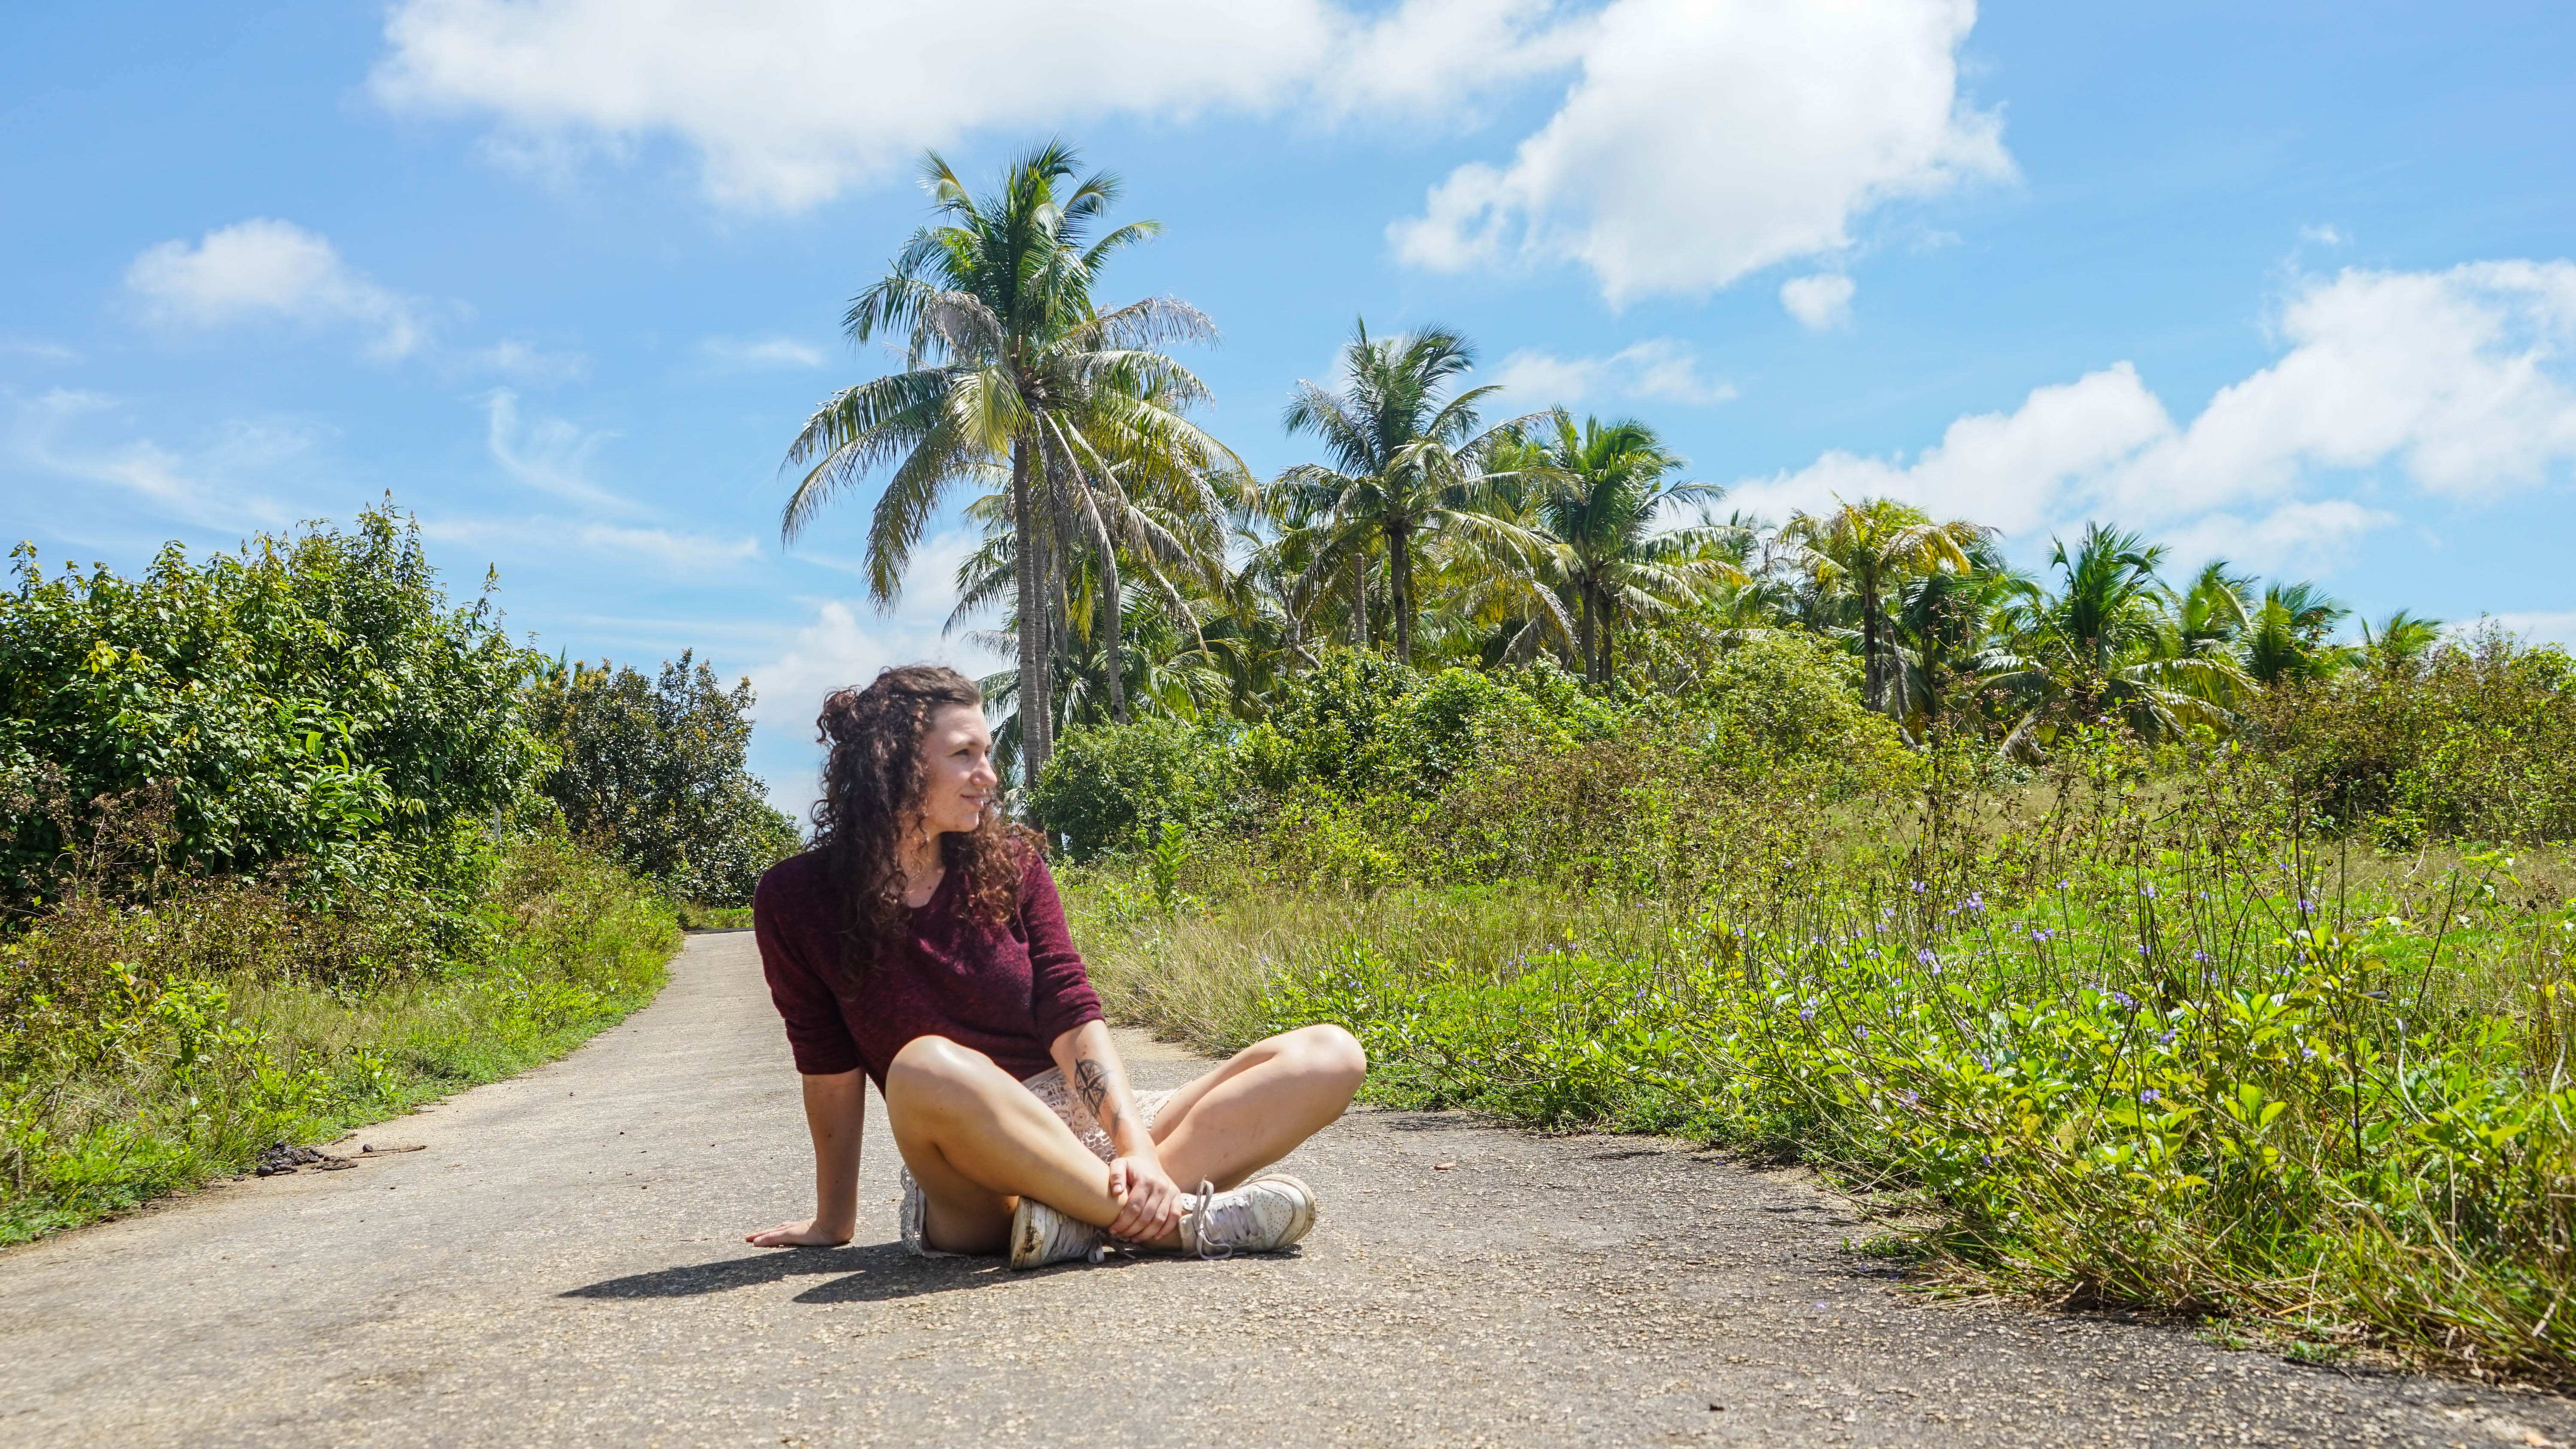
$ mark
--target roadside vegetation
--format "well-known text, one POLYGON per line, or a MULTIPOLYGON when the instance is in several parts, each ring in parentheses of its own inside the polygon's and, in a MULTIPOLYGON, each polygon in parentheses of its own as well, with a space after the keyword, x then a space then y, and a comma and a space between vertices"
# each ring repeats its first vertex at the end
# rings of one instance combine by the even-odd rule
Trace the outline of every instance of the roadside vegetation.
POLYGON ((559 1054, 652 998, 687 913, 740 909, 761 867, 793 847, 794 832, 741 769, 748 687, 728 691, 686 656, 659 675, 547 660, 507 641, 489 596, 452 606, 406 522, 388 509, 194 561, 172 547, 137 578, 97 568, 49 573, 22 547, 15 590, 0 595, 0 1242, 18 1241, 246 1169, 265 1146, 307 1143, 559 1054))
POLYGON ((867 566, 888 602, 936 505, 959 487, 985 541, 959 568, 956 625, 997 609, 980 641, 1018 664, 985 683, 1026 812, 1069 854, 1068 893, 1114 1011, 1215 1051, 1304 1020, 1343 1021, 1369 1046, 1377 1101, 1484 1109, 1530 1125, 1670 1131, 1814 1164, 1886 1212, 1930 1274, 1966 1285, 2221 1315, 2328 1354, 2366 1343, 2480 1374, 2576 1378, 2576 1186, 2570 838, 2576 836, 2576 668, 2565 653, 2401 613, 2363 624, 2314 584, 2193 560, 2104 522, 2007 556, 1995 530, 1880 497, 1770 520, 1732 513, 1644 419, 1589 417, 1477 383, 1473 342, 1449 329, 1354 330, 1332 376, 1287 388, 1280 423, 1310 457, 1265 480, 1182 418, 1204 393, 1166 350, 1213 334, 1180 302, 1100 302, 1103 262, 1154 232, 1109 222, 1119 186, 1050 145, 977 196, 935 156, 924 169, 936 214, 849 311, 851 336, 899 339, 906 370, 830 397, 794 442, 787 534, 873 478, 867 566))
MULTIPOLYGON (((1428 679, 1342 655, 1291 687, 1279 717, 1175 755, 1167 724, 1071 733, 1038 801, 1117 843, 1068 875, 1095 976, 1116 1013, 1217 1052, 1312 1019, 1349 1024, 1373 1055, 1372 1098, 1396 1106, 1477 1108, 1536 1126, 1673 1132, 1818 1166, 1887 1215, 1936 1277, 2078 1302, 2175 1308, 2269 1326, 2322 1351, 2374 1343, 2481 1373, 2564 1379, 2576 1139, 2568 1064, 2575 880, 2554 848, 2425 842, 2411 817, 2334 818, 2284 757, 2235 739, 2145 740, 2115 723, 2063 727, 2042 765, 2015 765, 1985 736, 1947 736, 1915 749, 1859 701, 1854 660, 1788 637, 1739 646, 1703 693, 1596 701, 1455 670, 1428 679), (1077 761, 1135 755, 1125 807, 1075 783, 1077 761)), ((2437 663, 2575 732, 2564 658, 2491 646, 2437 663), (2546 688, 2499 686, 2517 670, 2558 678, 2546 688)), ((2559 744, 2530 740, 2493 767, 2546 772, 2559 744)), ((2442 796, 2444 782, 2403 773, 2392 794, 2442 796)))

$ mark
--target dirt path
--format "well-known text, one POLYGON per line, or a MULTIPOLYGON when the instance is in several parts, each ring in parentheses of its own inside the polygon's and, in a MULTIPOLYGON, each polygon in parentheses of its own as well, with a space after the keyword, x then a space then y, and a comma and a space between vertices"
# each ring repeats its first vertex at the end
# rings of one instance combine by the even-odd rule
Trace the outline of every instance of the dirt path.
MULTIPOLYGON (((2576 1404, 2442 1381, 2349 1374, 2228 1352, 2150 1325, 1914 1301, 1841 1246, 1850 1225, 1824 1193, 1649 1140, 1530 1137, 1451 1115, 1356 1112, 1291 1163, 1319 1189, 1325 1216, 1299 1255, 1221 1264, 1150 1261, 1013 1276, 984 1260, 910 1260, 892 1243, 894 1154, 872 1109, 859 1245, 836 1251, 755 1252, 738 1235, 804 1208, 809 1170, 793 1077, 747 934, 695 938, 658 1003, 562 1062, 359 1135, 374 1146, 427 1145, 356 1169, 228 1184, 181 1206, 0 1254, 0 1444, 33 1445, 735 1445, 988 1443, 1351 1444, 2472 1444, 2576 1442, 2576 1404)), ((1173 1085, 1200 1064, 1130 1036, 1139 1083, 1173 1085)))

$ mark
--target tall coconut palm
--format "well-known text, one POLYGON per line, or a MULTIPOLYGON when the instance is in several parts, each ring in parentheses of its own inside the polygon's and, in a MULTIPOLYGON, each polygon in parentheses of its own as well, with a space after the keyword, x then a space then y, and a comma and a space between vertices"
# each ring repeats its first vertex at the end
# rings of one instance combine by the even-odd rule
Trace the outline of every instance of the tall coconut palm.
POLYGON ((1668 480, 1683 464, 1642 421, 1586 419, 1579 430, 1569 415, 1559 411, 1539 435, 1537 513, 1546 530, 1560 543, 1566 578, 1574 595, 1586 683, 1605 684, 1613 673, 1615 631, 1625 617, 1663 613, 1717 583, 1746 584, 1750 577, 1719 551, 1730 531, 1709 525, 1658 528, 1659 521, 1674 505, 1712 503, 1724 494, 1716 485, 1668 480))
POLYGON ((2441 641, 2443 624, 2438 620, 2416 616, 2400 608, 2374 627, 2366 620, 2362 623, 2363 643, 2362 656, 2372 668, 2393 673, 2412 673, 2441 641))
POLYGON ((2025 711, 2004 742, 2007 753, 2030 757, 2064 714, 2087 717, 2104 708, 2119 713, 2141 732, 2172 734, 2191 724, 2223 729, 2230 725, 2229 704, 2260 690, 2227 649, 2216 642, 2175 650, 2170 595, 2157 576, 2168 551, 2134 533, 2090 523, 2073 550, 2055 539, 2049 561, 2062 580, 2055 593, 2026 578, 2014 584, 2015 600, 2002 614, 2013 644, 1992 656, 1987 683, 2021 697, 2025 711))
POLYGON ((1823 515, 1797 513, 1780 531, 1781 540, 1793 548, 1798 562, 1820 585, 1840 585, 1856 595, 1861 612, 1865 702, 1873 711, 1888 708, 1889 684, 1895 674, 1885 613, 1885 592, 1896 583, 1946 568, 1965 573, 1974 566, 1969 551, 1991 538, 1992 530, 1964 521, 1935 522, 1920 508, 1889 499, 1865 499, 1823 515))
POLYGON ((1204 386, 1159 349, 1214 335, 1205 316, 1170 298, 1150 298, 1102 313, 1094 304, 1093 286, 1111 256, 1159 231, 1155 222, 1131 223, 1093 236, 1118 196, 1118 181, 1106 172, 1079 179, 1075 151, 1055 141, 1009 165, 997 192, 978 198, 934 152, 925 158, 922 174, 940 221, 915 232, 884 275, 853 300, 844 322, 856 343, 884 333, 906 338, 905 370, 839 391, 814 413, 787 452, 787 465, 806 469, 782 512, 782 536, 792 541, 833 498, 873 471, 888 470, 868 531, 867 566, 871 597, 881 608, 893 604, 913 550, 951 486, 1007 482, 1017 554, 1041 566, 1017 569, 1019 693, 1030 721, 1024 756, 1032 780, 1051 751, 1048 650, 1056 633, 1059 563, 1074 531, 1071 482, 1091 457, 1081 432, 1111 426, 1149 445, 1205 455, 1219 450, 1170 404, 1205 396, 1204 386))
POLYGON ((1892 616, 1895 716, 1917 739, 1929 739, 1941 726, 1946 694, 1959 680, 1973 676, 1992 663, 1989 620, 2023 582, 1988 542, 1968 551, 1975 567, 1966 572, 1944 569, 1920 576, 1901 584, 1892 616))
POLYGON ((2217 647, 2233 647, 2252 619, 2253 576, 2231 572, 2224 559, 2206 563, 2193 583, 2176 602, 2172 612, 2174 638, 2168 652, 2182 654, 2217 647))
POLYGON ((1291 466, 1277 479, 1278 511, 1314 518, 1316 566, 1349 569, 1360 644, 1366 645, 1366 558, 1372 542, 1384 545, 1389 612, 1397 657, 1410 663, 1414 650, 1416 552, 1435 533, 1529 557, 1543 549, 1543 541, 1479 507, 1491 485, 1488 456, 1528 418, 1479 429, 1478 404, 1497 389, 1491 385, 1448 392, 1473 366, 1472 348, 1456 333, 1438 328, 1372 340, 1362 319, 1343 355, 1343 388, 1338 394, 1301 380, 1282 419, 1287 432, 1319 437, 1331 462, 1291 466))
POLYGON ((2327 676, 2345 661, 2345 653, 2327 642, 2329 634, 2350 611, 2309 581, 2268 585, 2258 606, 2254 609, 2241 641, 2246 673, 2266 686, 2288 680, 2311 680, 2327 676))

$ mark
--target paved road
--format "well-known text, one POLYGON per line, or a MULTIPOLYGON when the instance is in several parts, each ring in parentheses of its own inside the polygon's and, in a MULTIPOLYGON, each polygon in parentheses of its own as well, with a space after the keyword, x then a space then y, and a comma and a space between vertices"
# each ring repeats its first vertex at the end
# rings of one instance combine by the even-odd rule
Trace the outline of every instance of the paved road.
MULTIPOLYGON (((2151 1325, 1916 1300, 1842 1247, 1853 1226, 1827 1194, 1654 1140, 1527 1136, 1451 1114, 1355 1113, 1291 1161, 1323 1198, 1322 1223, 1297 1255, 1214 1264, 1161 1259, 1013 1276, 987 1260, 911 1260, 894 1245, 894 1154, 873 1111, 859 1244, 840 1250, 752 1251, 739 1234, 804 1209, 808 1168, 793 1077, 747 934, 694 938, 657 1003, 562 1062, 359 1135, 373 1146, 426 1145, 349 1170, 229 1184, 172 1208, 0 1254, 0 1445, 391 1445, 1288 1444, 2474 1444, 2576 1442, 2576 1404, 2443 1381, 2337 1373, 2219 1349, 2151 1325)), ((1134 1077, 1148 1087, 1184 1081, 1201 1063, 1130 1036, 1134 1077)))

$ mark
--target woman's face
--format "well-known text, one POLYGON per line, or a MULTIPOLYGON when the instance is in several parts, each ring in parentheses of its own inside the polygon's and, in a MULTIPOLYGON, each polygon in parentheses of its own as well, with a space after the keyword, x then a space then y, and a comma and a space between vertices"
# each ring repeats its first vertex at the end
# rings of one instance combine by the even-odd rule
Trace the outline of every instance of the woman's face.
POLYGON ((924 774, 921 822, 926 833, 970 832, 977 828, 999 780, 991 762, 991 736, 980 709, 966 706, 945 706, 933 714, 919 746, 924 774))

